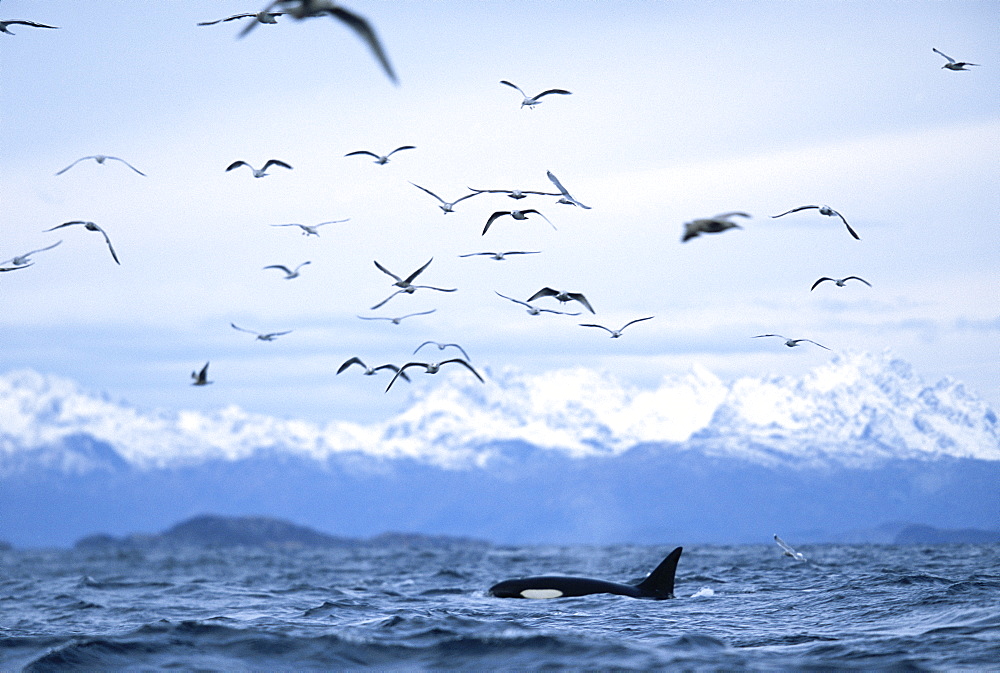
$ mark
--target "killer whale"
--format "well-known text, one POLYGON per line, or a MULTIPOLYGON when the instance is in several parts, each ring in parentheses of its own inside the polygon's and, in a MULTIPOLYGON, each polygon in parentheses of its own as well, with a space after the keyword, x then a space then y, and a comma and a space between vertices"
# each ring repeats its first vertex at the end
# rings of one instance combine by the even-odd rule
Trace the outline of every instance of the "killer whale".
POLYGON ((682 552, 682 547, 677 547, 641 582, 635 585, 624 584, 596 579, 556 576, 540 576, 506 580, 496 584, 488 590, 491 595, 502 598, 550 598, 573 597, 605 593, 640 598, 663 599, 674 598, 673 592, 676 568, 682 552))

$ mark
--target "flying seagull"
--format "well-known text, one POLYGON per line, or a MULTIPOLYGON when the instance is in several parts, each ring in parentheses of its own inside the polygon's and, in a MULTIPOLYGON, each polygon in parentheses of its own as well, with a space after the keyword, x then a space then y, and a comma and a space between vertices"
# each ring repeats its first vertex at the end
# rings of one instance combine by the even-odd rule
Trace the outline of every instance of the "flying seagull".
POLYGON ((66 172, 80 162, 91 159, 95 160, 98 164, 103 165, 108 160, 113 160, 121 162, 140 175, 145 176, 146 174, 142 172, 123 159, 117 157, 104 155, 92 155, 78 159, 63 169, 57 172, 55 175, 60 175, 66 172))
POLYGON ((721 214, 710 218, 697 219, 684 224, 684 232, 681 241, 685 242, 704 233, 719 233, 732 228, 743 228, 735 223, 731 222, 729 218, 736 216, 749 218, 750 215, 743 212, 735 211, 721 214))
POLYGON ((194 379, 192 385, 199 386, 207 385, 214 382, 207 380, 207 372, 209 364, 207 361, 203 368, 199 372, 192 371, 191 378, 194 379))
POLYGON ((47 232, 64 227, 74 225, 83 225, 87 230, 100 232, 103 236, 108 246, 112 256, 115 262, 120 265, 120 262, 117 256, 109 238, 105 231, 99 226, 93 222, 85 221, 71 221, 56 226, 48 230, 44 230, 47 232))
POLYGON ((560 192, 561 196, 557 203, 572 205, 587 209, 591 209, 591 207, 583 204, 573 197, 565 188, 551 171, 547 171, 547 176, 560 192))
POLYGON ((422 347, 429 345, 435 345, 438 349, 443 351, 445 348, 452 347, 458 349, 466 360, 471 360, 465 350, 457 343, 442 343, 429 340, 424 342, 416 348, 413 354, 416 354, 422 347))
POLYGON ((855 276, 850 276, 838 279, 827 277, 822 277, 816 281, 811 287, 811 291, 815 289, 820 284, 825 281, 832 281, 839 287, 844 287, 847 280, 855 279, 871 287, 872 287, 870 283, 862 278, 855 276))
POLYGON ((370 316, 356 316, 359 318, 365 320, 383 320, 391 322, 392 324, 399 325, 403 319, 411 317, 430 314, 435 312, 436 308, 431 310, 408 314, 402 316, 394 317, 370 316))
POLYGON ((261 178, 268 175, 266 171, 273 165, 289 169, 293 167, 282 161, 274 159, 271 159, 266 162, 262 168, 258 169, 254 168, 247 162, 240 160, 234 162, 225 169, 227 173, 240 166, 246 166, 252 170, 254 178, 261 178))
POLYGON ((396 379, 404 375, 405 369, 416 366, 421 366, 425 368, 425 372, 429 374, 436 374, 444 364, 453 363, 461 364, 474 374, 481 382, 486 383, 475 369, 467 362, 459 357, 439 362, 426 363, 420 362, 409 362, 402 366, 390 382, 386 389, 385 393, 391 388, 396 379))
POLYGON ((21 269, 25 269, 33 265, 33 262, 26 264, 8 267, 0 266, 0 273, 12 271, 21 269))
POLYGON ((446 289, 432 286, 418 285, 413 285, 412 281, 426 269, 433 259, 432 257, 428 262, 404 279, 398 276, 387 269, 376 261, 374 263, 378 269, 395 279, 394 287, 401 288, 391 295, 371 308, 373 311, 386 303, 392 298, 398 294, 402 293, 413 294, 417 288, 430 289, 445 292, 455 292, 457 288, 446 289))
POLYGON ((535 209, 525 209, 523 210, 501 211, 494 212, 489 218, 483 230, 482 235, 486 233, 495 220, 503 216, 510 216, 516 220, 528 220, 527 214, 532 213, 537 214, 550 224, 554 230, 556 229, 549 219, 540 212, 535 209))
POLYGON ((777 337, 785 340, 785 345, 788 347, 794 347, 803 342, 808 342, 818 346, 827 350, 832 350, 816 342, 809 339, 790 339, 781 335, 775 334, 763 334, 761 335, 757 335, 751 338, 772 337, 777 337))
POLYGON ((931 48, 934 52, 944 57, 949 62, 941 67, 944 69, 948 69, 954 71, 967 70, 967 66, 979 66, 979 64, 964 62, 957 62, 952 58, 935 48, 931 48))
MULTIPOLYGON (((368 21, 359 15, 349 11, 328 0, 274 0, 262 12, 269 12, 276 8, 281 8, 282 12, 297 20, 327 15, 344 23, 367 45, 390 79, 395 84, 399 83, 383 47, 372 26, 368 21)), ((239 37, 243 37, 257 26, 258 21, 253 21, 240 32, 239 37)))
POLYGON ((15 34, 8 29, 8 26, 15 25, 24 25, 32 27, 54 29, 58 29, 59 27, 48 25, 26 20, 9 20, 5 21, 0 21, 0 33, 5 33, 11 35, 15 34))
POLYGON ((581 323, 580 326, 595 327, 602 329, 610 333, 611 338, 619 338, 626 327, 634 323, 652 319, 654 316, 642 318, 633 320, 627 323, 617 330, 613 330, 598 324, 585 324, 581 323))
POLYGON ((540 254, 540 251, 507 251, 503 252, 478 252, 459 255, 460 258, 463 258, 475 256, 488 256, 492 259, 498 261, 504 261, 507 255, 515 255, 540 254))
POLYGON ((345 157, 359 155, 367 155, 375 158, 374 163, 381 165, 388 163, 390 155, 402 150, 416 149, 416 146, 405 145, 397 148, 385 155, 380 155, 370 151, 362 150, 350 152, 344 155, 345 157))
POLYGON ((554 313, 552 314, 575 316, 582 315, 578 312, 572 313, 536 307, 527 302, 512 298, 495 291, 498 296, 523 306, 527 308, 527 313, 530 315, 538 315, 543 312, 554 313))
POLYGON ((246 18, 254 18, 254 24, 258 23, 265 24, 277 24, 276 18, 284 14, 283 12, 259 11, 261 12, 249 12, 237 14, 219 20, 204 22, 200 22, 196 25, 203 26, 214 25, 219 23, 246 18))
POLYGON ((314 236, 319 236, 317 229, 322 226, 329 224, 347 222, 350 218, 340 220, 323 222, 313 225, 306 225, 294 223, 282 224, 273 224, 270 226, 279 227, 288 227, 292 226, 300 228, 305 236, 316 235, 314 236))
POLYGON ((469 187, 476 193, 502 193, 507 194, 508 197, 514 199, 521 199, 526 198, 529 194, 534 195, 555 196, 559 196, 561 193, 554 193, 526 190, 491 189, 477 189, 469 187))
POLYGON ((300 269, 306 265, 311 264, 311 261, 306 261, 296 266, 294 271, 283 265, 271 265, 263 267, 263 269, 267 269, 274 268, 285 272, 285 280, 297 278, 300 274, 300 269))
POLYGON ((527 299, 528 303, 540 297, 550 296, 554 297, 561 303, 565 303, 572 300, 580 303, 588 309, 593 314, 595 312, 586 298, 582 293, 573 293, 556 290, 548 287, 544 287, 527 299))
MULTIPOLYGON (((386 364, 375 367, 368 367, 359 357, 352 357, 343 363, 338 369, 336 373, 338 375, 353 365, 357 364, 364 369, 363 375, 370 376, 375 375, 377 371, 384 369, 390 369, 395 373, 399 373, 400 368, 392 364, 386 364)), ((409 377, 404 373, 400 375, 404 380, 410 381, 409 377)))
POLYGON ((500 83, 515 89, 522 95, 523 99, 521 107, 527 106, 532 109, 541 102, 540 99, 545 96, 551 94, 571 95, 571 92, 561 89, 552 89, 544 91, 532 97, 527 96, 521 88, 514 84, 505 80, 501 80, 500 83))
POLYGON ((291 333, 292 330, 278 332, 262 333, 242 328, 230 322, 232 328, 239 331, 256 335, 256 340, 267 341, 274 341, 277 337, 291 333))
POLYGON ((775 541, 782 550, 784 556, 788 556, 799 561, 807 561, 806 557, 801 553, 797 551, 785 542, 776 534, 773 537, 775 541))
POLYGON ((815 205, 808 205, 795 208, 778 215, 772 216, 772 218, 777 218, 792 213, 809 209, 818 209, 820 214, 827 216, 837 216, 842 220, 851 236, 858 240, 861 240, 857 233, 853 230, 846 220, 843 215, 826 205, 821 206, 815 205))
POLYGON ((30 257, 36 253, 49 250, 56 247, 61 244, 62 240, 61 240, 51 245, 16 256, 4 262, 0 262, 0 266, 10 264, 15 267, 27 266, 31 264, 30 257))
POLYGON ((446 214, 454 211, 453 208, 456 204, 468 198, 475 196, 479 193, 474 191, 451 202, 447 202, 443 199, 431 191, 417 184, 410 182, 411 184, 437 199, 440 203, 438 207, 446 214))

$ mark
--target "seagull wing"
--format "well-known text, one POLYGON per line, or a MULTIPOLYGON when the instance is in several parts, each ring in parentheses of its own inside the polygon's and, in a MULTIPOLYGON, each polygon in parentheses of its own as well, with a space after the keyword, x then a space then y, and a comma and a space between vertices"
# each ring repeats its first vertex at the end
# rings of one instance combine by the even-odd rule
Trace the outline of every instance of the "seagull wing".
POLYGON ((433 197, 443 204, 446 203, 443 199, 428 189, 416 184, 411 182, 411 184, 425 192, 433 197))
POLYGON ((356 364, 361 366, 363 368, 367 369, 367 366, 357 357, 352 357, 343 363, 338 369, 336 373, 338 375, 347 369, 351 366, 356 364))
POLYGON ((819 343, 809 339, 800 339, 795 341, 803 341, 811 343, 820 347, 827 350, 832 350, 827 347, 820 344, 819 343))
POLYGON ((375 305, 371 307, 371 310, 375 310, 379 308, 385 304, 394 297, 400 293, 405 291, 403 290, 397 290, 390 295, 385 299, 375 305))
POLYGON ((238 326, 231 322, 230 324, 232 328, 242 332, 253 334, 259 336, 260 334, 254 331, 242 328, 238 326))
POLYGON ((433 256, 430 260, 408 276, 404 281, 405 283, 409 284, 419 276, 429 265, 433 260, 433 256))
POLYGON ((590 327, 594 327, 602 329, 608 332, 613 334, 613 330, 610 329, 602 325, 597 324, 581 323, 580 326, 590 327))
POLYGON ((407 374, 403 373, 399 373, 400 369, 399 367, 393 364, 385 364, 373 368, 373 371, 376 371, 384 369, 390 369, 394 372, 398 373, 399 377, 409 382, 410 380, 407 374))
POLYGON ((518 300, 507 296, 495 291, 497 295, 503 298, 511 301, 518 304, 530 308, 534 308, 530 304, 524 301, 518 300))
POLYGON ((61 240, 49 246, 26 253, 21 257, 26 257, 34 254, 40 252, 49 250, 54 248, 61 244, 63 240, 61 240))
POLYGON ((63 227, 80 224, 84 225, 87 223, 84 221, 70 221, 56 226, 47 230, 44 230, 43 233, 46 233, 63 227))
POLYGON ((119 259, 106 232, 96 224, 94 226, 103 236, 106 243, 115 262, 120 265, 119 259))
POLYGON ((625 329, 629 326, 635 323, 651 319, 656 316, 648 316, 650 317, 641 318, 633 320, 627 323, 620 328, 619 333, 625 329))
POLYGON ((515 89, 522 94, 523 97, 528 98, 524 92, 521 88, 514 84, 510 82, 505 80, 501 80, 500 83, 508 86, 515 89))
POLYGON ((401 282, 402 280, 401 278, 390 271, 380 264, 377 260, 373 260, 376 267, 384 273, 393 277, 396 281, 401 282))
POLYGON ((425 363, 415 362, 410 362, 405 364, 397 370, 391 381, 389 383, 385 391, 386 393, 390 389, 396 380, 398 378, 402 377, 406 378, 404 372, 408 368, 414 366, 422 366, 426 368, 429 366, 425 363))
POLYGON ((550 89, 538 94, 534 98, 536 100, 544 96, 551 94, 558 94, 569 95, 572 93, 566 90, 558 89, 550 89))
POLYGON ((484 379, 480 375, 469 363, 464 360, 460 358, 454 358, 440 362, 439 365, 443 365, 449 363, 457 363, 462 365, 475 375, 477 379, 481 382, 485 383, 484 379))
POLYGON ((810 289, 811 291, 815 289, 818 285, 825 281, 835 281, 835 279, 828 277, 822 277, 816 281, 815 282, 810 289))
POLYGON ((345 157, 359 155, 365 155, 373 157, 377 159, 381 158, 379 155, 373 152, 365 150, 356 151, 350 152, 344 155, 345 157))
POLYGON ((541 297, 554 296, 558 295, 559 291, 548 287, 544 287, 538 291, 526 300, 529 302, 533 301, 536 299, 541 297))
POLYGON ((386 157, 390 156, 395 153, 399 151, 412 149, 416 149, 416 147, 415 146, 405 145, 406 146, 402 146, 398 147, 387 154, 386 157))
POLYGON ((68 166, 61 170, 54 175, 60 175, 64 173, 80 162, 94 157, 89 156, 87 157, 83 157, 73 162, 68 166))
POLYGON ((777 334, 764 334, 760 335, 756 335, 751 338, 772 337, 776 337, 787 340, 787 338, 781 335, 777 334))
POLYGON ((738 216, 750 219, 751 215, 747 213, 739 211, 733 211, 717 215, 712 219, 726 220, 734 216, 738 216))
POLYGON ((264 269, 275 268, 283 271, 290 276, 293 272, 287 267, 283 265, 269 265, 262 268, 264 269))
POLYGON ((334 7, 328 10, 329 14, 347 24, 368 46, 385 71, 387 75, 394 84, 399 83, 386 54, 376 34, 368 21, 358 15, 339 7, 334 7))
POLYGON ((452 202, 452 206, 464 200, 472 197, 478 195, 479 192, 474 191, 470 193, 459 198, 452 202))
POLYGON ((538 311, 543 312, 548 312, 560 315, 575 316, 582 315, 582 312, 568 312, 550 309, 544 308, 539 308, 538 311))
POLYGON ((770 217, 775 218, 781 217, 785 215, 803 210, 810 209, 817 209, 821 206, 811 205, 806 206, 802 206, 789 210, 778 215, 770 217))
POLYGON ((857 240, 860 240, 860 237, 858 235, 849 224, 842 214, 837 211, 833 211, 842 221, 845 225, 847 229, 851 236, 857 240))
POLYGON ((870 283, 864 279, 860 277, 854 276, 849 276, 843 279, 844 281, 852 279, 858 280, 866 285, 870 287, 872 287, 870 283))
POLYGON ((292 169, 292 166, 282 161, 274 159, 270 159, 263 166, 262 170, 266 170, 272 165, 286 168, 287 169, 292 169))
POLYGON ((4 22, 9 25, 16 24, 42 28, 56 29, 59 28, 54 26, 38 23, 33 21, 25 20, 12 20, 4 22))
POLYGON ((493 255, 496 253, 488 252, 479 252, 475 253, 472 253, 459 255, 460 258, 464 258, 474 256, 478 256, 493 255))
POLYGON ((420 312, 403 315, 400 319, 422 315, 425 315, 433 313, 437 310, 432 308, 431 310, 420 312))
POLYGON ((225 170, 227 172, 244 165, 250 167, 250 165, 244 161, 238 160, 229 165, 225 170))
POLYGON ((146 174, 140 171, 135 167, 125 160, 117 157, 110 157, 110 156, 106 158, 119 161, 123 163, 137 173, 143 176, 146 176, 146 174))
POLYGON ((521 211, 523 213, 533 213, 537 214, 543 218, 554 230, 557 230, 553 223, 541 212, 534 209, 529 209, 521 211))
POLYGON ((585 306, 593 315, 595 312, 584 295, 581 293, 567 293, 569 297, 579 302, 585 306))
POLYGON ((947 59, 950 63, 954 64, 956 61, 952 58, 935 48, 932 48, 933 51, 947 59))
POLYGON ((560 192, 565 197, 572 198, 564 187, 556 177, 551 171, 547 171, 547 176, 560 192))
POLYGON ((495 220, 502 216, 511 215, 511 211, 496 211, 489 217, 481 235, 485 235, 492 224, 495 220))

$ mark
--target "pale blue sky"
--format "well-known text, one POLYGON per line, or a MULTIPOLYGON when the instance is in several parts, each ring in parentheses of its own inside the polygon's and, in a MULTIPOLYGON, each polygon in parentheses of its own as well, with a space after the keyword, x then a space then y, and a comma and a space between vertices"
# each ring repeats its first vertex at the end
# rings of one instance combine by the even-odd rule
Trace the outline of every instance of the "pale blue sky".
POLYGON ((236 41, 240 21, 199 28, 196 23, 261 8, 262 2, 3 1, 0 16, 55 24, 59 31, 13 26, 16 36, 0 35, 0 260, 63 239, 27 270, 0 274, 1 371, 25 367, 68 377, 144 408, 209 409, 229 404, 284 417, 370 421, 391 416, 441 379, 417 376, 412 385, 382 394, 388 378, 333 373, 351 355, 373 364, 406 362, 423 340, 458 341, 485 372, 509 366, 540 371, 585 364, 643 386, 700 363, 723 378, 802 373, 831 357, 827 351, 749 337, 766 331, 814 339, 836 351, 894 351, 930 380, 951 375, 1000 407, 1000 230, 997 226, 1000 134, 1000 7, 994 2, 354 2, 347 5, 374 23, 401 81, 393 87, 358 38, 333 19, 280 20, 236 41), (446 216, 410 180, 453 200, 471 187, 549 190, 548 169, 593 210, 583 211, 540 196, 517 203, 499 194, 470 198, 446 216), (493 291, 524 299, 544 285, 586 293, 598 315, 531 317, 493 291), (403 276, 435 257, 420 280, 459 291, 396 297, 377 312, 368 309, 392 291, 374 259, 403 276), (733 210, 750 212, 744 229, 679 243, 684 221, 733 210), (838 221, 807 211, 776 220, 769 217, 798 205, 827 203, 844 214, 863 240, 852 240, 838 221), (98 234, 72 227, 45 234, 42 230, 72 219, 93 220, 107 230, 123 263, 115 266, 98 234), (500 220, 481 237, 488 214, 518 205, 540 209, 552 222, 500 220), (258 166, 271 157, 295 166, 259 180, 224 168, 239 158, 258 166), (81 156, 101 153, 123 157, 149 175, 141 178, 120 164, 84 162, 57 178, 54 173, 81 156), (526 110, 504 78, 532 93, 555 87, 573 91, 526 110), (405 143, 418 146, 382 166, 344 153, 363 148, 383 152, 405 143), (346 219, 312 238, 268 224, 346 219), (654 314, 614 341, 579 321, 615 326, 654 314), (817 277, 861 275, 875 287, 823 285, 809 292, 817 277), (458 254, 495 249, 543 252, 498 262, 458 254), (357 315, 394 316, 433 308, 437 312, 395 325, 358 320, 357 315), (981 65, 968 72, 946 71, 932 48, 981 65), (229 322, 260 331, 295 330, 270 344, 230 329, 229 322), (214 385, 192 389, 187 375, 208 360, 214 385), (262 266, 313 262, 292 282, 262 266))

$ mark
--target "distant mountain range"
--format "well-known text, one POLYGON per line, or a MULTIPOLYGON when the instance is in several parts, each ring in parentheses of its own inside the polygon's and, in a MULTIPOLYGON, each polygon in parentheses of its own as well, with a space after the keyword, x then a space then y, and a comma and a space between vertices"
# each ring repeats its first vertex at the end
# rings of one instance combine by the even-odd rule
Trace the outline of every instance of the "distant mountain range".
POLYGON ((137 530, 153 530, 202 512, 283 517, 346 536, 367 537, 388 530, 475 537, 504 542, 748 542, 781 532, 802 541, 828 540, 890 521, 915 521, 944 528, 1000 529, 1000 428, 995 411, 954 380, 925 384, 906 363, 886 353, 842 355, 800 378, 739 379, 727 385, 703 368, 662 382, 656 389, 631 388, 592 370, 576 369, 533 375, 510 371, 491 374, 486 386, 447 378, 395 418, 371 425, 332 421, 324 426, 257 415, 231 407, 212 413, 143 411, 85 391, 71 381, 26 370, 0 376, 0 536, 19 546, 64 545, 100 529, 119 536, 137 530))

